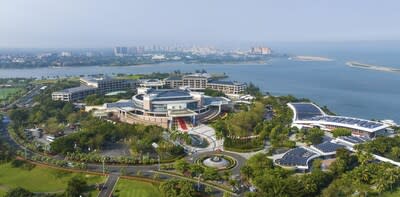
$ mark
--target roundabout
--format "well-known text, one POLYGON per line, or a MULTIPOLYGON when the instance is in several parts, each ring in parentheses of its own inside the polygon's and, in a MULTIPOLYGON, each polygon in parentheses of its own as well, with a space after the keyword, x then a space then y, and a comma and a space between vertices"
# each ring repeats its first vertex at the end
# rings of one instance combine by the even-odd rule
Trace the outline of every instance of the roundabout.
POLYGON ((237 161, 233 158, 229 156, 221 154, 209 154, 201 157, 196 160, 195 163, 197 163, 203 166, 217 169, 218 170, 228 170, 233 168, 237 165, 237 161))

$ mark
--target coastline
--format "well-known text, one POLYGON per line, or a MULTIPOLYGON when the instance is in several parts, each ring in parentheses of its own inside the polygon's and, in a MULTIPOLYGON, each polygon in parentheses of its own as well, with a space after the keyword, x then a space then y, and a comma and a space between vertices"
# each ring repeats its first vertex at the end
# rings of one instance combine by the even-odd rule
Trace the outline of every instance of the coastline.
POLYGON ((180 64, 187 65, 232 65, 249 64, 264 65, 268 65, 270 59, 266 60, 262 60, 244 61, 233 61, 231 62, 229 61, 217 63, 209 62, 179 62, 181 61, 173 62, 157 62, 153 63, 135 64, 123 64, 119 65, 103 64, 93 65, 73 66, 53 66, 33 67, 25 67, 27 66, 21 67, 8 67, 0 68, 0 70, 8 70, 19 69, 23 70, 32 69, 49 68, 54 69, 66 68, 85 67, 91 67, 95 66, 102 67, 130 67, 137 66, 139 67, 157 65, 180 64))
POLYGON ((349 61, 345 63, 347 64, 346 65, 350 67, 362 69, 372 70, 384 72, 399 73, 400 73, 400 68, 395 68, 386 66, 376 65, 362 63, 354 61, 349 61))

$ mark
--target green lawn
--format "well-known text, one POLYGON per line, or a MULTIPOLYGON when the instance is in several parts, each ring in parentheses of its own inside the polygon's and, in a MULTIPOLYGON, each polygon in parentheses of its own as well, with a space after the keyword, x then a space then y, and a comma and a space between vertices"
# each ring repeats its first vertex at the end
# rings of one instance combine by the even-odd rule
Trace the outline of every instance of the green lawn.
POLYGON ((381 195, 381 197, 399 197, 400 195, 400 188, 396 189, 395 188, 393 192, 386 192, 381 195))
POLYGON ((158 185, 150 183, 137 181, 133 180, 121 179, 118 182, 114 192, 114 196, 119 197, 162 197, 162 195, 158 189, 158 185))
POLYGON ((117 77, 117 78, 122 79, 126 79, 135 80, 140 79, 144 76, 140 74, 136 74, 134 75, 129 75, 117 77))
POLYGON ((0 188, 0 197, 1 197, 5 196, 6 192, 5 190, 1 190, 0 188))
MULTIPOLYGON (((33 192, 63 192, 67 185, 68 180, 74 176, 80 175, 84 177, 89 184, 93 184, 98 183, 105 182, 105 177, 94 175, 83 174, 79 173, 75 173, 37 166, 31 170, 28 170, 20 168, 13 168, 9 163, 0 165, 0 196, 3 196, 7 189, 14 188, 18 186, 25 188, 33 192)), ((96 196, 97 191, 91 191, 92 196, 96 196)))
POLYGON ((13 94, 23 89, 21 88, 0 88, 0 100, 6 99, 10 94, 13 94))

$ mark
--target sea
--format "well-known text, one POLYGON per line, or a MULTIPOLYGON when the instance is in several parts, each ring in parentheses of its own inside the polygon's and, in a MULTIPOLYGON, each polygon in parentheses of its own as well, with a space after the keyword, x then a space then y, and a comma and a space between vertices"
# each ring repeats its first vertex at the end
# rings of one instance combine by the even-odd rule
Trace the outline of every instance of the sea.
POLYGON ((326 105, 329 109, 339 115, 356 117, 368 119, 391 119, 400 124, 400 74, 348 67, 345 62, 350 61, 400 68, 400 43, 388 41, 376 42, 361 42, 319 43, 279 43, 270 45, 276 53, 295 55, 323 56, 334 60, 327 62, 307 61, 296 61, 285 58, 272 58, 264 63, 211 64, 193 64, 173 63, 149 65, 111 67, 107 66, 66 67, 58 68, 6 69, 0 69, 0 78, 19 77, 56 77, 75 76, 93 74, 106 74, 111 75, 121 73, 129 73, 133 74, 157 72, 171 72, 177 70, 184 72, 192 72, 203 69, 211 73, 225 73, 229 76, 228 80, 251 82, 259 86, 264 92, 268 92, 273 95, 292 95, 303 98, 308 98, 322 106, 326 105))

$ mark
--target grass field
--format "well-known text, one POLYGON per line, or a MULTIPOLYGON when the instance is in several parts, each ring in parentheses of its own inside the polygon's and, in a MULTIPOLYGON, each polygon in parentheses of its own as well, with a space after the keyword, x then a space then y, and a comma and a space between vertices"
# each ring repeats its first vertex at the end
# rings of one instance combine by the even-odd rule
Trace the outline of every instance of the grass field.
POLYGON ((140 79, 144 76, 140 74, 136 74, 134 75, 129 75, 117 77, 117 78, 122 79, 135 80, 140 79))
POLYGON ((134 180, 120 179, 117 184, 114 192, 114 196, 119 197, 162 197, 162 195, 158 189, 158 185, 150 183, 137 181, 134 180))
POLYGON ((1 197, 5 196, 6 192, 5 190, 0 190, 0 197, 1 197))
MULTIPOLYGON (((20 168, 16 168, 12 167, 9 163, 5 164, 0 164, 0 196, 4 196, 4 193, 9 189, 19 186, 29 190, 33 192, 63 192, 67 185, 68 180, 73 177, 78 175, 82 175, 86 180, 90 184, 105 182, 105 177, 94 175, 89 175, 85 174, 75 173, 37 166, 30 170, 20 168)), ((97 196, 97 191, 91 191, 92 196, 97 196)))
POLYGON ((23 89, 21 88, 0 88, 0 100, 6 99, 9 95, 13 94, 23 89))
POLYGON ((396 189, 395 188, 393 192, 386 192, 381 195, 381 197, 399 197, 400 195, 400 188, 396 189))

